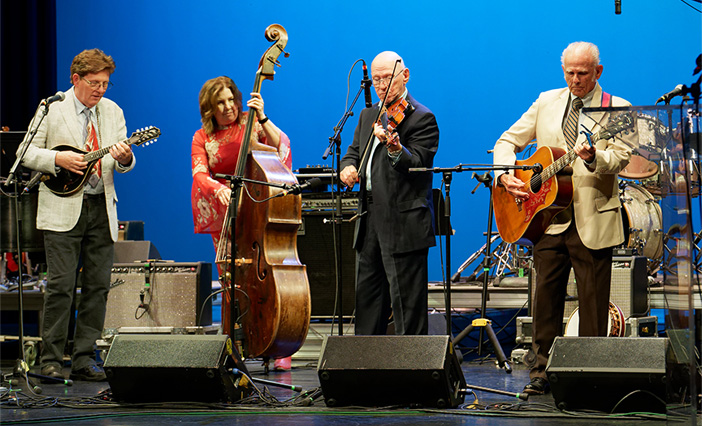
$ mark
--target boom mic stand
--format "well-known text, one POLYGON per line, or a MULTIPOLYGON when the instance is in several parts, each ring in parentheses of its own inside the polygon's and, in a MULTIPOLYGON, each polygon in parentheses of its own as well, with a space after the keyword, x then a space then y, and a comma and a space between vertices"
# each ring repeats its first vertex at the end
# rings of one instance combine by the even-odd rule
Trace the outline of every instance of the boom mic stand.
MULTIPOLYGON (((489 171, 502 170, 506 171, 515 169, 530 170, 540 173, 542 169, 542 165, 538 163, 532 166, 526 165, 472 165, 462 164, 449 168, 436 167, 432 168, 410 168, 408 172, 427 172, 442 173, 444 177, 444 183, 451 183, 451 172, 473 171, 473 177, 490 189, 489 213, 487 236, 487 241, 485 245, 485 251, 484 268, 488 268, 490 264, 491 249, 490 251, 493 212, 492 193, 492 178, 489 171), (488 171, 482 176, 477 176, 476 171, 488 171)), ((505 369, 507 373, 511 373, 512 369, 508 362, 493 330, 490 321, 484 318, 476 319, 453 339, 455 343, 459 342, 476 328, 480 326, 479 354, 482 354, 482 337, 483 329, 487 330, 491 342, 497 355, 500 367, 505 369)), ((447 334, 452 337, 451 314, 451 294, 450 258, 450 245, 449 238, 447 234, 447 251, 446 258, 445 307, 447 318, 447 334)), ((489 274, 485 271, 483 275, 483 288, 481 300, 481 316, 485 316, 489 274)), ((446 216, 450 219, 450 199, 447 187, 446 202, 446 216)))
POLYGON ((16 359, 14 369, 11 375, 14 379, 9 380, 10 384, 19 383, 23 378, 31 391, 37 394, 43 393, 41 387, 35 385, 30 379, 30 377, 38 378, 44 382, 62 383, 69 386, 73 384, 72 380, 60 379, 29 372, 30 367, 26 361, 26 357, 24 349, 25 341, 24 333, 23 298, 23 292, 21 232, 22 228, 19 198, 22 194, 27 192, 39 179, 33 179, 27 184, 21 193, 19 189, 19 181, 15 177, 17 170, 20 166, 25 155, 42 121, 48 113, 50 104, 43 99, 38 107, 45 106, 36 127, 32 129, 34 118, 30 124, 30 131, 26 134, 22 151, 15 161, 5 182, 5 186, 14 185, 15 196, 14 201, 16 236, 16 245, 19 265, 18 274, 18 337, 20 357, 16 359))
MULTIPOLYGON (((342 263, 341 259, 342 249, 342 231, 341 226, 343 222, 342 198, 343 188, 343 184, 340 177, 341 169, 340 165, 341 157, 341 134, 348 118, 353 115, 353 109, 362 92, 368 87, 370 87, 371 81, 363 79, 359 89, 349 108, 345 111, 337 125, 334 128, 334 134, 329 139, 329 144, 321 159, 326 160, 330 153, 333 146, 335 151, 336 173, 333 178, 336 182, 332 181, 332 197, 335 201, 332 211, 332 218, 331 222, 333 223, 336 247, 335 252, 336 288, 336 301, 334 309, 338 323, 338 336, 343 335, 343 296, 342 263)), ((358 59, 354 65, 359 62, 358 59)))
POLYGON ((511 373, 512 369, 508 361, 492 327, 489 319, 485 318, 486 310, 487 293, 489 277, 488 271, 490 264, 490 250, 492 230, 493 213, 492 190, 492 177, 489 172, 479 175, 474 172, 472 176, 479 182, 483 184, 488 188, 490 193, 486 243, 484 262, 483 283, 481 302, 481 318, 473 320, 472 323, 456 336, 454 342, 459 342, 476 328, 480 328, 480 334, 478 342, 478 355, 482 354, 483 331, 486 331, 495 352, 500 367, 505 369, 505 373, 511 373))
MULTIPOLYGON (((221 287, 226 288, 227 282, 230 293, 230 307, 229 312, 231 337, 235 344, 243 339, 241 329, 235 327, 239 318, 239 310, 236 293, 233 283, 234 271, 233 267, 237 266, 235 256, 237 254, 236 243, 236 225, 238 214, 238 206, 241 195, 241 189, 245 182, 279 188, 289 190, 289 186, 285 184, 279 184, 271 182, 264 182, 250 179, 235 175, 221 174, 215 174, 215 178, 229 180, 231 190, 230 201, 228 208, 232 213, 227 215, 231 223, 224 223, 223 226, 228 227, 230 231, 229 240, 231 252, 227 261, 225 252, 225 271, 229 268, 229 275, 225 272, 221 287)), ((270 198, 272 198, 287 194, 283 192, 270 198)), ((268 362, 266 357, 266 372, 268 372, 268 362)), ((244 354, 241 353, 242 359, 244 354)))

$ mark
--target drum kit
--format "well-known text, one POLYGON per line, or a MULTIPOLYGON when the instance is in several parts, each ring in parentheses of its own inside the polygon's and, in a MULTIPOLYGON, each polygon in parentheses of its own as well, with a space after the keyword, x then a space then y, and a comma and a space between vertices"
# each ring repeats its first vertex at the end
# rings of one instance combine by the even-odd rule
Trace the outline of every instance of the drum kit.
MULTIPOLYGON (((620 181, 620 196, 625 236, 623 248, 630 249, 634 254, 646 256, 648 260, 648 274, 654 275, 665 266, 663 257, 666 243, 668 239, 663 226, 663 215, 660 201, 667 196, 677 193, 684 193, 684 188, 677 187, 671 176, 675 176, 674 169, 679 162, 667 146, 670 136, 667 127, 658 118, 642 113, 637 113, 638 146, 632 154, 629 164, 619 173, 620 181)), ((697 160, 689 160, 691 182, 683 180, 684 186, 689 187, 692 198, 698 196, 700 183, 697 160)), ((697 157, 694 150, 693 157, 697 157)))

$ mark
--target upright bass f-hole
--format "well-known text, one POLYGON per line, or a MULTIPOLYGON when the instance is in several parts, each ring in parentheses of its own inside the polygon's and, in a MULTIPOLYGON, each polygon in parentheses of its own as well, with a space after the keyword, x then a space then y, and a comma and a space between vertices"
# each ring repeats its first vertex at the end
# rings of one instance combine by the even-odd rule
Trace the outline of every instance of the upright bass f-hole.
POLYGON ((267 270, 265 267, 265 262, 263 261, 261 248, 258 242, 254 241, 252 248, 255 253, 256 261, 256 269, 259 280, 264 280, 267 276, 267 270))

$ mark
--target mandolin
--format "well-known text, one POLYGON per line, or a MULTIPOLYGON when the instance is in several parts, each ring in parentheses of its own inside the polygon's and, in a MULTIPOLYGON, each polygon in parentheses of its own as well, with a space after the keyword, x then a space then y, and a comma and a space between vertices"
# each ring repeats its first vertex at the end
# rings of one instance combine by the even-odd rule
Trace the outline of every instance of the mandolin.
MULTIPOLYGON (((495 218, 500 236, 505 242, 531 246, 541 237, 555 216, 571 204, 573 195, 572 174, 562 172, 578 157, 574 150, 565 151, 564 149, 544 146, 540 148, 526 160, 516 161, 516 165, 531 165, 540 164, 544 167, 540 173, 536 173, 532 170, 515 170, 515 176, 526 183, 526 192, 530 193, 529 199, 517 202, 504 187, 496 184, 493 189, 493 198, 495 218)), ((597 133, 589 137, 591 143, 612 138, 618 133, 632 128, 635 122, 630 114, 624 113, 612 118, 606 126, 597 133)))
MULTIPOLYGON (((105 147, 95 151, 86 151, 70 145, 58 145, 52 149, 58 151, 72 151, 78 153, 84 154, 84 161, 89 162, 85 173, 81 175, 62 168, 57 172, 55 176, 48 174, 41 178, 45 185, 55 194, 61 196, 70 196, 81 190, 91 174, 86 172, 91 170, 97 161, 109 153, 109 147, 105 147)), ((138 146, 150 141, 155 142, 155 140, 161 133, 160 129, 152 126, 132 133, 131 137, 124 141, 128 145, 134 145, 138 146)))

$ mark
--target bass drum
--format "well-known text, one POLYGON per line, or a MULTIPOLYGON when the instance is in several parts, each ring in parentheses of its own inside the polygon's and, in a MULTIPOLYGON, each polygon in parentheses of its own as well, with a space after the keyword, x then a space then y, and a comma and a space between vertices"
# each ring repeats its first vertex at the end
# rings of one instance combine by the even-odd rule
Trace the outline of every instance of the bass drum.
MULTIPOLYGON (((624 315, 620 308, 610 300, 609 305, 609 313, 607 333, 607 337, 624 337, 625 331, 624 315)), ((567 322, 564 334, 564 336, 579 336, 579 308, 576 308, 570 316, 567 322)))
POLYGON ((640 185, 627 181, 620 192, 620 200, 623 207, 622 211, 625 239, 625 247, 634 249, 637 254, 648 257, 648 272, 652 273, 661 262, 663 251, 662 212, 660 206, 651 194, 640 185))

